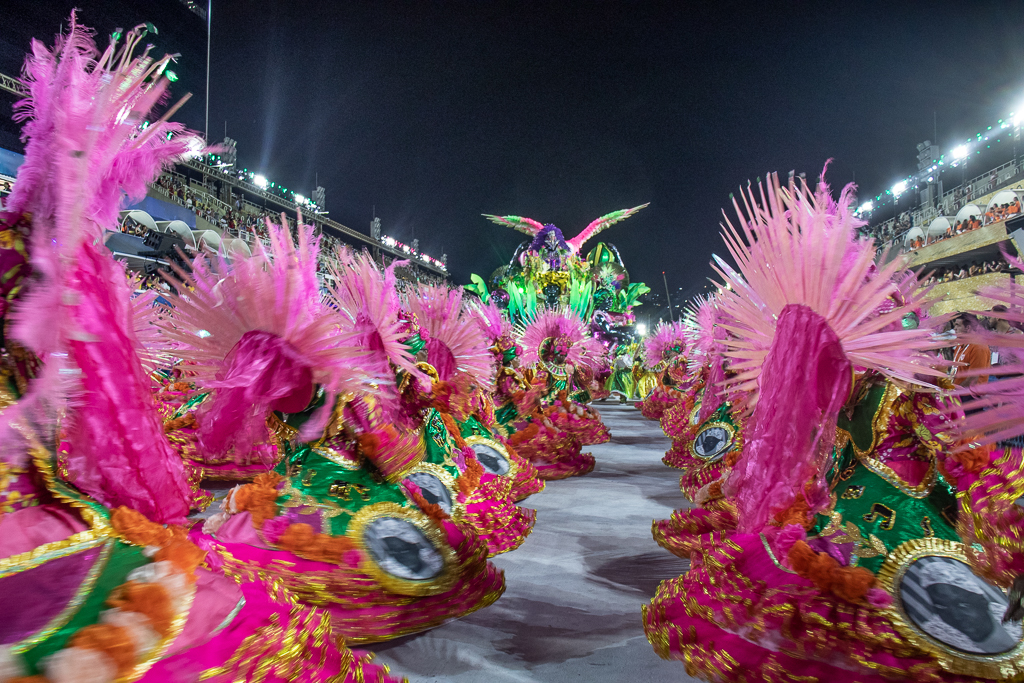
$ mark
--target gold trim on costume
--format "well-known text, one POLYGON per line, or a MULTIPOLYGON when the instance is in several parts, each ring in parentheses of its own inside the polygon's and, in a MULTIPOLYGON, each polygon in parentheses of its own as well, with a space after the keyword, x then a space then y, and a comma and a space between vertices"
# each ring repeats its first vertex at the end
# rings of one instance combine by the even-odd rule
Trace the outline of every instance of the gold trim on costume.
POLYGON ((426 462, 419 462, 405 474, 405 478, 417 473, 425 473, 434 476, 439 480, 448 492, 451 503, 451 511, 449 516, 456 521, 461 521, 465 510, 465 504, 458 502, 459 489, 455 479, 444 467, 438 464, 426 462))
POLYGON ((349 523, 346 535, 354 541, 362 552, 364 559, 360 566, 361 570, 375 579, 387 590, 397 594, 419 597, 439 594, 451 589, 459 578, 455 570, 456 562, 455 550, 448 544, 444 531, 418 509, 404 507, 394 502, 382 502, 361 508, 349 523), (400 519, 408 522, 418 529, 442 558, 441 572, 434 578, 423 580, 402 579, 383 570, 376 562, 364 538, 367 527, 375 520, 388 517, 400 519))
POLYGON ((733 449, 736 437, 736 430, 734 426, 725 422, 716 421, 703 424, 689 445, 689 449, 692 455, 704 462, 715 462, 724 457, 726 453, 733 449), (695 447, 698 439, 702 433, 713 428, 722 428, 728 435, 728 441, 725 447, 716 453, 711 455, 702 455, 697 452, 695 447))
POLYGON ((509 468, 508 472, 502 476, 513 480, 518 473, 519 469, 515 461, 510 455, 506 447, 495 439, 481 435, 471 435, 463 438, 465 442, 472 450, 472 446, 478 444, 487 446, 493 449, 503 456, 508 464, 509 468))
POLYGON ((973 654, 954 649, 929 635, 916 625, 905 612, 897 589, 910 566, 916 561, 924 557, 935 556, 955 559, 970 567, 970 562, 961 543, 935 538, 922 538, 905 542, 893 550, 880 568, 877 576, 880 585, 893 596, 893 604, 884 611, 899 633, 914 645, 934 657, 943 670, 956 674, 1003 680, 1015 678, 1024 674, 1024 638, 1008 652, 993 654, 973 654))

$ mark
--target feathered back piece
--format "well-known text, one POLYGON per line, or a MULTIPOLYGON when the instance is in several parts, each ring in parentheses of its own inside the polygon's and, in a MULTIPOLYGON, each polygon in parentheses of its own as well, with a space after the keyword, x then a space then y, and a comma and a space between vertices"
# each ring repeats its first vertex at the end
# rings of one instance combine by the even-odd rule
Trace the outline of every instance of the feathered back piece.
POLYGON ((512 334, 512 325, 495 303, 491 302, 487 304, 475 304, 468 307, 476 323, 484 334, 491 346, 507 344, 511 342, 512 334))
POLYGON ((461 288, 451 289, 444 285, 422 285, 408 293, 406 307, 424 340, 429 363, 436 369, 440 380, 464 386, 475 384, 487 391, 494 390, 495 372, 487 340, 480 328, 463 308, 463 292, 461 288))
POLYGON ((318 243, 311 226, 303 225, 299 216, 297 247, 287 227, 266 223, 271 243, 269 251, 260 244, 254 256, 229 262, 222 256, 217 260, 215 273, 202 255, 193 262, 191 274, 175 266, 176 277, 166 276, 178 294, 167 296, 174 309, 173 319, 159 324, 180 358, 190 361, 199 388, 215 392, 201 424, 200 441, 209 454, 224 454, 232 448, 246 453, 259 436, 269 411, 298 412, 306 407, 317 384, 327 393, 325 403, 300 435, 304 440, 317 437, 332 409, 336 393, 365 390, 367 381, 384 379, 363 369, 364 354, 353 331, 341 328, 339 319, 321 302, 316 270, 318 243))
POLYGON ((850 395, 853 367, 875 370, 893 379, 921 385, 915 375, 938 375, 920 349, 933 347, 928 329, 891 329, 918 301, 902 302, 883 314, 877 311, 898 291, 896 276, 905 268, 900 258, 876 269, 874 247, 869 240, 855 240, 855 230, 861 223, 852 214, 852 187, 846 187, 838 202, 832 200, 823 179, 815 194, 803 182, 783 188, 773 174, 766 185, 742 194, 743 208, 733 201, 739 217, 738 229, 727 218, 723 236, 739 272, 733 272, 720 258, 715 269, 724 280, 719 298, 726 356, 737 376, 724 380, 734 404, 753 411, 746 451, 730 476, 726 491, 735 497, 741 529, 754 532, 794 510, 818 511, 828 504, 824 465, 831 450, 838 411, 850 395))
POLYGON ((398 395, 394 377, 396 370, 416 376, 421 374, 416 366, 414 356, 402 341, 408 334, 405 322, 400 319, 401 305, 394 269, 407 263, 403 261, 394 262, 382 270, 367 252, 356 253, 344 246, 336 254, 341 268, 330 270, 335 282, 330 293, 333 302, 344 321, 344 326, 355 334, 355 340, 364 351, 363 367, 371 369, 373 374, 392 379, 381 384, 377 397, 382 407, 389 410, 397 406, 398 395))
POLYGON ((554 344, 564 347, 566 363, 578 367, 595 370, 601 367, 604 361, 605 353, 603 345, 591 335, 583 321, 568 309, 548 309, 539 312, 525 326, 519 336, 519 343, 523 350, 521 362, 524 367, 531 367, 540 364, 546 346, 554 344))
POLYGON ((645 341, 645 348, 648 365, 653 366, 665 359, 667 352, 678 354, 684 353, 689 345, 689 333, 683 321, 669 322, 662 321, 645 341))
MULTIPOLYGON (((102 246, 103 229, 115 227, 122 200, 144 196, 147 185, 165 165, 203 146, 198 138, 165 121, 174 109, 146 129, 142 124, 165 95, 166 81, 159 76, 171 58, 134 57, 134 51, 142 36, 141 28, 128 32, 122 45, 115 41, 99 55, 87 30, 79 27, 72 13, 69 34, 59 37, 52 51, 34 40, 22 76, 30 96, 15 105, 15 119, 22 121, 27 153, 5 211, 14 215, 31 214, 32 222, 29 252, 34 276, 14 308, 8 334, 40 357, 44 370, 20 402, 2 416, 5 427, 16 423, 33 428, 47 441, 58 413, 66 405, 67 474, 77 487, 109 506, 127 505, 160 522, 181 522, 187 513, 189 493, 181 462, 167 444, 140 359, 125 271, 102 246)), ((18 450, 18 439, 6 428, 0 439, 5 453, 18 450)))

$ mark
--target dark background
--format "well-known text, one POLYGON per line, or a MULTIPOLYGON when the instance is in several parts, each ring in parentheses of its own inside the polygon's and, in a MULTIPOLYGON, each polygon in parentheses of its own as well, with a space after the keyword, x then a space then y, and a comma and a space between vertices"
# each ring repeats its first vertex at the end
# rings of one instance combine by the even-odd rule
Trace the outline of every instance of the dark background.
MULTIPOLYGON (((1024 4, 993 2, 874 3, 804 2, 779 3, 471 2, 338 2, 214 0, 210 137, 238 139, 239 164, 308 196, 319 177, 332 218, 366 232, 375 207, 385 232, 437 256, 447 252, 454 282, 466 283, 472 271, 485 276, 508 259, 521 236, 482 219, 479 213, 518 214, 557 224, 570 237, 603 213, 650 201, 652 206, 602 235, 619 248, 633 278, 660 289, 663 270, 673 291, 691 295, 704 285, 710 253, 722 249, 717 226, 732 190, 771 171, 818 174, 827 158, 835 157, 829 177, 836 190, 854 178, 871 198, 916 169, 916 143, 932 138, 945 152, 1024 103, 1024 4)), ((198 96, 181 114, 188 124, 202 129, 206 31, 202 21, 176 0, 81 0, 81 21, 105 33, 143 17, 158 25, 160 49, 183 52, 176 92, 194 90, 198 96)), ((0 0, 0 70, 14 74, 30 34, 50 39, 71 3, 0 0)))

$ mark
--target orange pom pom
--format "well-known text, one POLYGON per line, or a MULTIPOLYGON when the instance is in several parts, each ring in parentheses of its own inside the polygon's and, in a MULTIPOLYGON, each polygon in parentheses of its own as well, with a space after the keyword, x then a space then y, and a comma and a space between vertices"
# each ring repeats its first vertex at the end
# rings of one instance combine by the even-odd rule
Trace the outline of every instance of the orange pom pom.
POLYGON ((186 538, 175 538, 157 551, 154 558, 158 561, 170 561, 178 571, 185 575, 189 582, 195 582, 195 572, 204 560, 206 553, 186 538))
POLYGON ((163 637, 169 632, 174 616, 171 598, 165 587, 158 583, 142 583, 130 581, 116 588, 108 598, 106 602, 107 606, 127 611, 137 612, 147 617, 153 630, 163 637))
POLYGON ((92 624, 81 629, 70 639, 70 646, 79 648, 96 650, 108 656, 116 666, 118 676, 123 676, 131 670, 135 663, 135 646, 126 629, 116 626, 104 624, 92 624))
POLYGON ((130 543, 142 546, 161 546, 171 538, 171 532, 160 524, 151 521, 142 514, 124 506, 120 506, 112 511, 111 518, 111 524, 116 531, 130 543))

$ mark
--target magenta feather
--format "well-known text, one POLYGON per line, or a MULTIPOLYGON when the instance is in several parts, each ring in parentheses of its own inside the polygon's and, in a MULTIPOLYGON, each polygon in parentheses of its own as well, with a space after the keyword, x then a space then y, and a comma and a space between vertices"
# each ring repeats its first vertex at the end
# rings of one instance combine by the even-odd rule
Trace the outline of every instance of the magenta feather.
POLYGON ((376 398, 386 412, 398 409, 399 394, 394 378, 396 370, 414 376, 422 376, 412 353, 403 341, 408 336, 407 325, 400 317, 401 305, 394 269, 403 265, 406 261, 396 261, 382 270, 367 252, 357 253, 345 246, 336 253, 340 268, 331 268, 334 284, 331 289, 330 296, 347 329, 351 330, 356 340, 364 352, 363 367, 372 369, 372 374, 393 380, 381 382, 376 398))
POLYGON ((918 376, 939 376, 922 350, 935 347, 927 327, 904 331, 898 322, 919 303, 919 294, 910 294, 910 301, 895 301, 904 295, 897 283, 906 269, 900 258, 876 268, 873 243, 855 238, 855 230, 861 223, 851 214, 852 192, 845 191, 838 202, 832 200, 823 182, 813 194, 805 184, 782 188, 774 174, 765 185, 741 194, 743 208, 734 200, 739 220, 738 229, 727 218, 722 235, 739 271, 734 273, 721 259, 713 266, 723 279, 718 298, 722 316, 719 326, 728 333, 722 341, 735 377, 725 380, 732 402, 753 411, 744 456, 730 475, 727 488, 737 504, 741 529, 758 530, 802 494, 814 512, 827 503, 823 464, 834 437, 834 420, 849 391, 851 366, 875 370, 896 380, 922 385, 918 376))
POLYGON ((549 309, 538 312, 525 326, 519 334, 519 342, 523 351, 520 361, 524 367, 533 367, 539 363, 541 348, 546 339, 563 337, 569 344, 566 363, 575 367, 598 369, 606 362, 606 353, 602 344, 590 335, 584 322, 568 309, 549 309))
POLYGON ((474 383, 487 391, 494 390, 495 370, 486 337, 463 307, 463 292, 461 288, 450 289, 444 285, 421 285, 407 293, 406 307, 416 325, 424 332, 429 363, 437 370, 441 380, 467 386, 474 383))
POLYGON ((674 322, 666 322, 662 321, 645 340, 645 349, 648 366, 653 367, 665 359, 665 353, 677 346, 685 350, 688 345, 689 333, 682 321, 674 322))
POLYGON ((593 221, 576 236, 566 242, 574 255, 581 250, 585 243, 598 234, 613 225, 626 219, 649 205, 649 203, 644 204, 633 208, 615 211, 599 218, 593 221))
POLYGON ((202 254, 193 262, 191 274, 175 266, 177 278, 167 277, 179 293, 166 296, 175 310, 172 318, 159 324, 178 357, 191 362, 198 388, 214 391, 214 398, 206 410, 212 414, 232 414, 233 421, 203 420, 200 438, 208 452, 215 454, 229 451, 248 452, 270 410, 296 392, 306 380, 322 387, 328 396, 323 408, 309 421, 311 438, 333 407, 333 399, 338 393, 369 390, 369 383, 386 379, 361 365, 365 355, 354 331, 343 328, 343 321, 321 302, 316 271, 318 244, 311 225, 298 225, 298 246, 293 242, 289 229, 266 221, 271 243, 269 251, 260 244, 255 255, 230 262, 222 256, 216 260, 217 272, 212 271, 202 254))

